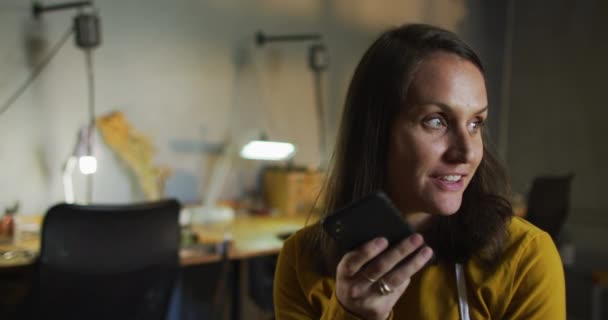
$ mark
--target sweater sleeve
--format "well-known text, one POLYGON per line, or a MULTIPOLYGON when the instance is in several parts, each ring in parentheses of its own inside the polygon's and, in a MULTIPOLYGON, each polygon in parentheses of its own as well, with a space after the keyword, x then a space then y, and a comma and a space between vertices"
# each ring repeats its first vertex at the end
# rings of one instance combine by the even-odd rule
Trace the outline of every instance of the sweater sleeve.
MULTIPOLYGON (((277 320, 321 319, 324 320, 358 320, 360 319, 344 309, 337 299, 334 292, 329 296, 321 295, 321 289, 322 285, 313 283, 305 283, 316 277, 311 277, 313 271, 307 269, 310 264, 299 260, 307 258, 299 250, 297 243, 297 234, 285 242, 278 259, 274 282, 274 293, 275 316, 277 320), (316 296, 315 306, 308 300, 312 295, 316 296), (317 288, 318 294, 311 294, 317 288), (305 273, 309 276, 303 277, 301 273, 305 273)), ((321 275, 316 278, 322 282, 321 275)))
POLYGON ((279 255, 275 275, 273 292, 274 300, 275 315, 276 319, 281 320, 312 319, 317 318, 314 313, 299 282, 296 268, 297 260, 297 251, 294 235, 285 241, 285 243, 279 255))
POLYGON ((514 293, 505 318, 512 319, 526 319, 530 320, 541 319, 566 319, 565 294, 565 284, 563 268, 561 260, 553 241, 547 233, 543 232, 534 236, 523 248, 515 269, 513 284, 514 293))

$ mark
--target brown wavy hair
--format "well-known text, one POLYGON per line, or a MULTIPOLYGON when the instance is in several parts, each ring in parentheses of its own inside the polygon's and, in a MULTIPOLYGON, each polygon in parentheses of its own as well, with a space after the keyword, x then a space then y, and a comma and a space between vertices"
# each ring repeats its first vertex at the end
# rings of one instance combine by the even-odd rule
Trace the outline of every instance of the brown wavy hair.
MULTIPOLYGON (((453 33, 433 26, 421 24, 409 24, 386 31, 369 48, 358 65, 349 86, 336 145, 322 194, 321 219, 376 190, 382 189, 385 184, 390 128, 405 104, 408 89, 419 64, 431 54, 440 51, 457 55, 475 64, 484 75, 482 63, 474 51, 453 33)), ((507 200, 509 185, 504 169, 486 146, 487 135, 484 128, 484 148, 482 161, 464 193, 461 207, 455 214, 448 216, 433 216, 428 228, 423 231, 426 242, 434 251, 439 262, 461 262, 475 256, 488 263, 496 262, 502 251, 504 241, 507 236, 507 224, 513 212, 507 200)), ((308 234, 307 248, 315 251, 324 273, 333 275, 337 265, 343 254, 317 223, 308 234)))

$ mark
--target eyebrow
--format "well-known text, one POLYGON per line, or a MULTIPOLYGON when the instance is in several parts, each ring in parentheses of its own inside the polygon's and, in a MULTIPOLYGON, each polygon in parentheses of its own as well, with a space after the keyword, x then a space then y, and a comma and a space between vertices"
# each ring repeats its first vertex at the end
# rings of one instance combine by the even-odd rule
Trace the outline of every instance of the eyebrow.
MULTIPOLYGON (((451 109, 449 106, 443 103, 438 102, 434 102, 430 101, 432 102, 425 103, 422 105, 426 104, 428 105, 430 104, 438 106, 444 112, 448 113, 451 109)), ((476 115, 482 114, 488 110, 488 106, 486 106, 475 112, 473 113, 476 115)))

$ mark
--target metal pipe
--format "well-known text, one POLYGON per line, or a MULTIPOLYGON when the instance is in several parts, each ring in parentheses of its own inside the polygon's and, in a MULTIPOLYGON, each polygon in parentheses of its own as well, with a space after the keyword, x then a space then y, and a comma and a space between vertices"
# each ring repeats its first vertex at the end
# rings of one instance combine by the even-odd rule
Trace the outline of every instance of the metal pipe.
POLYGON ((321 34, 301 34, 279 35, 267 35, 260 31, 256 33, 256 42, 258 46, 262 46, 268 42, 285 42, 308 41, 321 40, 321 34))
POLYGON ((70 2, 58 4, 47 5, 43 5, 38 2, 35 2, 32 7, 32 13, 36 19, 43 13, 49 11, 54 11, 87 6, 91 6, 93 1, 76 1, 74 2, 70 2))

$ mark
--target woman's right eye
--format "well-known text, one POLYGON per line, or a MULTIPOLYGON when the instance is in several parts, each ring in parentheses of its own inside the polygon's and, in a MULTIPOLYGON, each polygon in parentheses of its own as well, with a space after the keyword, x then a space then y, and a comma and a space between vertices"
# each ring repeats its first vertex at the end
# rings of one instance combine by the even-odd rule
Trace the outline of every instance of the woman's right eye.
POLYGON ((441 117, 432 117, 424 120, 424 125, 430 128, 437 129, 439 129, 445 126, 445 123, 441 117))

